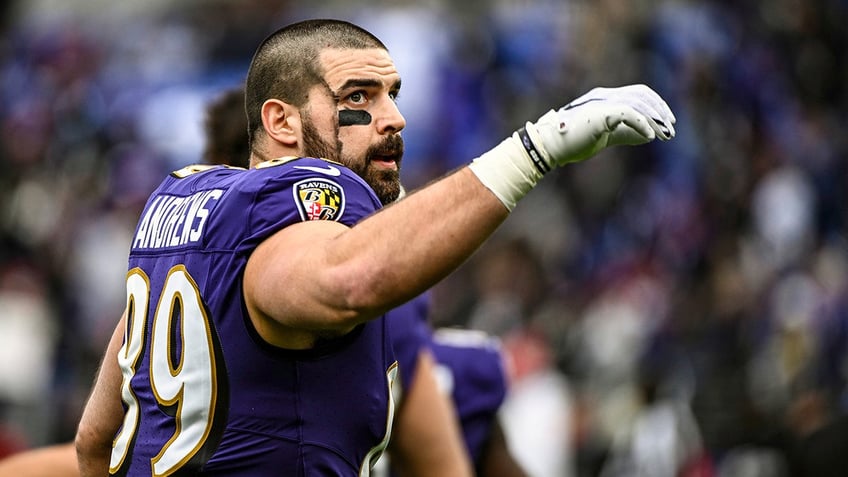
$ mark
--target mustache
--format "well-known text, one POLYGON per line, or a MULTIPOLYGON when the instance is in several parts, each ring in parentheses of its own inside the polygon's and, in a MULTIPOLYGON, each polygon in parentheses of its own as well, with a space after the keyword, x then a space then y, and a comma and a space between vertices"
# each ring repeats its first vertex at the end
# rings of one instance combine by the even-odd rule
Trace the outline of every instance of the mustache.
POLYGON ((375 157, 390 157, 399 163, 404 153, 404 142, 401 136, 396 134, 385 137, 380 143, 370 146, 366 153, 369 162, 375 157))

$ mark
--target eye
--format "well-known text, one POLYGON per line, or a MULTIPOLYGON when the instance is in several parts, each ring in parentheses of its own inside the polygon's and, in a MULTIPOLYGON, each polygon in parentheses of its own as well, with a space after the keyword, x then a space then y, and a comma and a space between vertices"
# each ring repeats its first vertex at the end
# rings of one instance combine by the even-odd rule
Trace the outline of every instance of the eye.
POLYGON ((362 104, 368 99, 364 91, 356 91, 347 96, 347 100, 352 103, 357 104, 362 104))
POLYGON ((398 91, 393 91, 389 93, 389 97, 390 97, 392 101, 397 102, 400 95, 400 92, 398 91))

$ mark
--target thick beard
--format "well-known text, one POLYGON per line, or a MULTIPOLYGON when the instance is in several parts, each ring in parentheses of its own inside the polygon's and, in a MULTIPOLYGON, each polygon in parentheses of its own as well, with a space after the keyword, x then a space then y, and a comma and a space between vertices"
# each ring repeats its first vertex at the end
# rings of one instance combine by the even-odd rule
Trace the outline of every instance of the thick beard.
POLYGON ((311 120, 306 116, 301 116, 303 131, 303 150, 305 156, 328 159, 345 165, 364 180, 373 190, 383 205, 391 203, 398 199, 401 191, 399 172, 404 148, 404 144, 400 135, 396 134, 387 137, 380 143, 371 147, 366 151, 364 160, 357 160, 341 155, 341 144, 337 139, 335 144, 325 141, 320 135, 311 120), (393 171, 372 166, 373 157, 395 157, 398 169, 393 171))
POLYGON ((399 172, 404 148, 404 144, 400 135, 395 134, 387 137, 379 144, 372 146, 366 151, 364 164, 357 162, 356 167, 350 167, 370 185, 383 205, 387 205, 397 200, 400 195, 401 187, 399 172), (374 157, 394 157, 398 168, 394 170, 375 167, 372 165, 374 157))
POLYGON ((301 119, 303 130, 303 155, 307 157, 324 158, 336 162, 340 162, 341 150, 341 144, 337 139, 335 145, 333 145, 323 139, 320 135, 312 122, 307 116, 301 115, 301 119))

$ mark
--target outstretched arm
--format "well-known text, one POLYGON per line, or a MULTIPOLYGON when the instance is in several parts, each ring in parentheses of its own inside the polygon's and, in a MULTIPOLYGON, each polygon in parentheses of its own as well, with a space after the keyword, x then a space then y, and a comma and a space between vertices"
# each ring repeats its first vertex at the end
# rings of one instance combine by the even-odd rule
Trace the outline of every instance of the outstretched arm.
POLYGON ((669 139, 674 135, 674 117, 663 100, 645 85, 635 85, 621 88, 597 88, 569 105, 544 115, 535 123, 531 122, 468 166, 410 195, 349 228, 332 221, 305 222, 283 229, 259 246, 248 261, 244 279, 246 303, 255 322, 276 323, 288 329, 349 329, 356 324, 373 318, 419 294, 445 277, 470 257, 506 218, 512 208, 551 169, 588 158, 608 146, 643 144, 656 138, 669 139), (307 283, 311 286, 284 286, 293 283, 307 283))
POLYGON ((101 363, 97 377, 82 416, 76 435, 75 443, 80 475, 84 477, 108 475, 110 457, 113 439, 121 425, 124 412, 120 395, 122 377, 117 358, 119 350, 122 346, 126 319, 126 310, 113 334, 101 363))
POLYGON ((385 208, 351 228, 332 221, 308 221, 286 227, 260 244, 249 259, 244 278, 245 299, 252 316, 270 317, 292 329, 348 328, 376 317, 416 296, 437 282, 471 255, 508 215, 508 211, 468 168, 463 169, 385 208), (283 286, 291 283, 308 283, 310 286, 283 286))

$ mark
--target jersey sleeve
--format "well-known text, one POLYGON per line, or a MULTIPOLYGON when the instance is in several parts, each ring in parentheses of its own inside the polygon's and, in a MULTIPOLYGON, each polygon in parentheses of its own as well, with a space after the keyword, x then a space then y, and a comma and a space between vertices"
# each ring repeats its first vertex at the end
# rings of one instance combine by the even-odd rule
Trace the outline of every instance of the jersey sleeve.
POLYGON ((229 200, 227 213, 245 215, 244 226, 250 228, 239 231, 243 241, 242 246, 251 249, 280 229, 299 222, 315 220, 330 220, 351 226, 383 207, 370 187, 356 174, 340 164, 313 158, 295 158, 269 161, 256 168, 243 172, 237 185, 238 200, 229 200))
POLYGON ((478 462, 498 411, 505 399, 507 391, 507 381, 499 339, 479 331, 455 329, 439 329, 434 332, 431 346, 440 371, 454 402, 460 421, 464 439, 473 461, 478 462))
POLYGON ((405 391, 409 390, 415 378, 418 358, 422 350, 429 350, 431 345, 431 331, 427 322, 427 316, 429 309, 429 294, 424 294, 388 312, 386 318, 390 333, 390 338, 400 371, 400 378, 402 387, 405 391))

